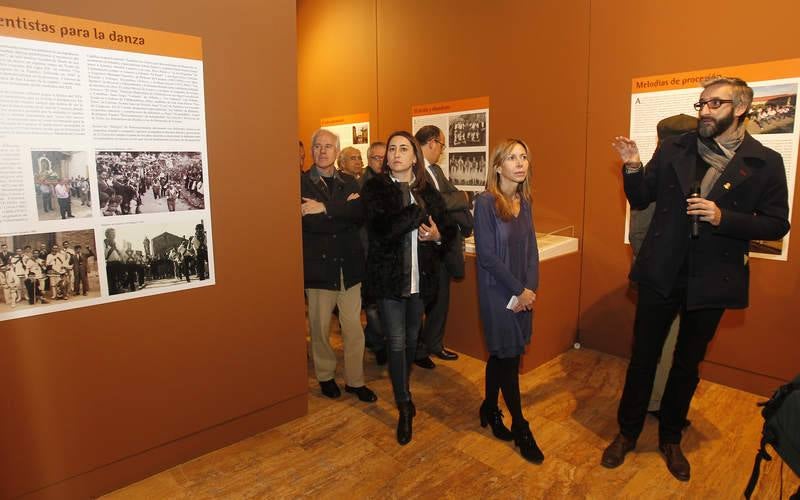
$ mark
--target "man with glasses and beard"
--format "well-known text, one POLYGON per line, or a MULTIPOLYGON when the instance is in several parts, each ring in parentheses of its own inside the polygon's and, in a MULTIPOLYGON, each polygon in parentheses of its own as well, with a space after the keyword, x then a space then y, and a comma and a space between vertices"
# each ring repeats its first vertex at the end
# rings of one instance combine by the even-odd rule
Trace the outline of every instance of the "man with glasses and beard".
POLYGON ((680 447, 681 433, 699 379, 698 368, 726 308, 740 309, 748 307, 749 243, 753 239, 778 240, 788 232, 788 194, 784 166, 780 154, 764 146, 746 132, 745 122, 754 93, 744 80, 736 78, 714 78, 703 83, 703 90, 695 107, 698 112, 697 131, 666 139, 660 144, 647 166, 643 169, 636 143, 625 137, 616 137, 612 144, 622 159, 624 190, 632 208, 640 209, 655 201, 655 214, 630 274, 630 279, 640 285, 634 325, 632 354, 618 411, 619 434, 603 453, 601 464, 609 469, 621 465, 626 454, 633 449, 644 424, 658 360, 670 326, 678 313, 681 317, 673 363, 662 398, 659 423, 659 446, 671 474, 679 480, 689 481, 690 466, 680 447))

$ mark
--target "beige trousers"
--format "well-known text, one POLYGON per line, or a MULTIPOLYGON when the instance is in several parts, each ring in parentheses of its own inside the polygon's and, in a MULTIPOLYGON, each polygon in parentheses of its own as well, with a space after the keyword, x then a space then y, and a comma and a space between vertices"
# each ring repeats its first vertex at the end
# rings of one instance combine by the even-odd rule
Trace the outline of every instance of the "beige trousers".
POLYGON ((345 379, 346 384, 352 387, 360 387, 364 385, 363 360, 365 340, 360 316, 361 310, 361 283, 345 290, 343 276, 341 276, 340 290, 306 289, 313 361, 317 380, 324 381, 334 379, 337 362, 336 355, 330 343, 330 323, 334 307, 338 305, 341 330, 343 339, 345 379))

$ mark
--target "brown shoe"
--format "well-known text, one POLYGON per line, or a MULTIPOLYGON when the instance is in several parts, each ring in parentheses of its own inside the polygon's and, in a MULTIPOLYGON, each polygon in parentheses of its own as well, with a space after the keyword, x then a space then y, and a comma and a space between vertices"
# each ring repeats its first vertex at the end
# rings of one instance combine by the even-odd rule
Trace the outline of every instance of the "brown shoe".
POLYGON ((659 443, 659 449, 665 457, 668 469, 675 478, 681 481, 689 481, 690 477, 690 465, 687 459, 681 449, 680 444, 666 443, 659 443))
POLYGON ((635 448, 636 441, 625 436, 620 433, 615 438, 608 447, 604 450, 601 462, 601 465, 607 468, 615 468, 621 465, 624 461, 625 455, 635 448))

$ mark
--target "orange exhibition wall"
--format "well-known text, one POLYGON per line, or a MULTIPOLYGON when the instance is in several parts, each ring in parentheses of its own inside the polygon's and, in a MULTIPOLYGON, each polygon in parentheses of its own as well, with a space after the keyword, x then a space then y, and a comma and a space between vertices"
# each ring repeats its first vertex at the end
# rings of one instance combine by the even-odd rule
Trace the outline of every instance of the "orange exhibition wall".
MULTIPOLYGON (((392 0, 355 0, 333 3, 316 0, 298 1, 299 133, 306 140, 322 117, 369 111, 372 121, 373 140, 384 138, 395 129, 410 129, 411 105, 482 96, 490 96, 490 142, 510 136, 524 138, 531 146, 534 165, 535 225, 540 232, 572 225, 581 245, 580 256, 563 280, 550 283, 571 318, 572 333, 584 346, 625 357, 629 355, 635 299, 626 280, 632 253, 624 243, 625 205, 618 162, 609 142, 629 129, 631 80, 636 77, 799 57, 792 29, 770 29, 755 38, 752 2, 712 0, 701 5, 685 0, 657 3, 630 0, 588 1, 485 2, 481 1, 403 2, 392 0)), ((800 304, 800 244, 791 245, 788 263, 752 259, 751 304, 748 310, 727 312, 701 371, 704 378, 764 395, 800 370, 796 354, 800 346, 789 316, 800 304)), ((560 329, 555 340, 541 339, 548 323, 538 314, 532 349, 545 349, 547 357, 534 353, 536 364, 571 346, 560 329)), ((769 12, 777 18, 792 19, 800 14, 800 3, 781 0, 769 3, 769 12)), ((466 318, 478 317, 470 312, 456 321, 462 329, 466 318)), ((456 297, 465 292, 463 284, 458 284, 456 297)), ((541 295, 549 293, 543 282, 541 295)))
POLYGON ((296 11, 294 2, 198 2, 190 0, 121 2, 99 1, 5 0, 6 6, 202 37, 212 217, 217 284, 213 286, 0 323, 0 391, 3 401, 0 422, 0 498, 91 498, 307 413, 305 336, 296 145, 296 11))

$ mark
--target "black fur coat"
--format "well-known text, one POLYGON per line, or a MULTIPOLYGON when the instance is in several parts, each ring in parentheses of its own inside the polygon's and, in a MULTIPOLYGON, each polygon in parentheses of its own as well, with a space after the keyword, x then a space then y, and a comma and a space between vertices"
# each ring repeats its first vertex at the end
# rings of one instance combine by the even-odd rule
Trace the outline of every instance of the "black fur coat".
POLYGON ((365 284, 365 295, 374 298, 399 298, 403 296, 407 275, 410 271, 403 257, 403 243, 408 234, 431 216, 437 225, 441 236, 441 244, 419 241, 418 246, 419 285, 422 297, 426 302, 434 299, 438 286, 437 276, 439 265, 449 245, 454 241, 458 228, 448 216, 443 198, 430 181, 420 189, 411 189, 416 203, 403 207, 403 192, 399 183, 394 182, 387 174, 380 174, 368 180, 362 188, 361 197, 366 211, 368 240, 367 277, 365 284))

